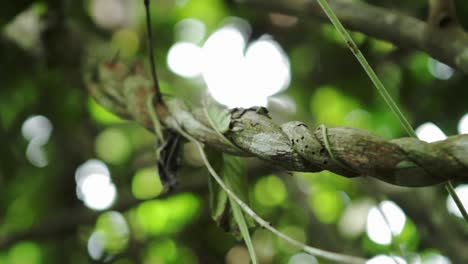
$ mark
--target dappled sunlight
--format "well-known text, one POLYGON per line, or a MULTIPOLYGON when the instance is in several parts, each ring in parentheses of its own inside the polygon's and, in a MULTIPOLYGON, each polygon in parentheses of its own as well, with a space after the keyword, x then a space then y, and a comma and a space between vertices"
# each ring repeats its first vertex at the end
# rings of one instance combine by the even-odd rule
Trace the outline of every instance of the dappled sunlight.
POLYGON ((44 116, 38 115, 27 118, 24 122, 21 129, 24 138, 30 141, 35 139, 37 144, 43 145, 47 143, 50 137, 53 128, 52 124, 48 118, 44 116))
POLYGON ((416 133, 419 139, 430 143, 433 142, 443 140, 447 138, 447 137, 438 126, 431 122, 427 122, 423 124, 416 128, 416 133))
POLYGON ((386 245, 390 244, 392 241, 392 235, 399 235, 402 231, 405 225, 406 217, 404 213, 394 202, 388 201, 384 201, 377 205, 381 208, 373 207, 368 212, 366 228, 367 234, 371 240, 379 244, 386 245))
POLYGON ((117 195, 117 190, 110 177, 110 173, 106 165, 102 161, 96 160, 89 160, 78 167, 75 174, 77 197, 82 200, 87 207, 96 210, 103 210, 109 208, 115 200, 117 195))
MULTIPOLYGON (((179 37, 184 40, 176 43, 170 48, 167 58, 168 67, 175 73, 183 77, 190 78, 196 77, 201 74, 212 97, 220 103, 230 107, 266 106, 268 97, 285 89, 289 86, 290 78, 290 70, 289 59, 278 43, 266 35, 248 45, 247 40, 250 31, 248 23, 238 18, 232 18, 229 23, 220 28, 210 35, 201 48, 190 41, 190 38, 179 37)), ((194 30, 202 31, 199 23, 194 21, 194 30)))

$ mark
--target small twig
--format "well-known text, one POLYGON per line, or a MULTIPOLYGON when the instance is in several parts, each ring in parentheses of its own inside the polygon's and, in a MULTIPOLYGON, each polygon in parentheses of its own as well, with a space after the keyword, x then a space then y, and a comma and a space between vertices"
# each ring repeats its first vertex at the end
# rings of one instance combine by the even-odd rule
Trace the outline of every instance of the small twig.
POLYGON ((467 212, 464 207, 464 206, 456 192, 451 181, 448 181, 448 182, 445 186, 448 192, 453 199, 455 203, 460 211, 466 223, 468 224, 468 216, 467 212))
POLYGON ((211 165, 204 151, 203 146, 200 142, 185 132, 179 127, 175 128, 178 132, 196 145, 203 160, 208 170, 212 176, 223 189, 239 206, 243 211, 253 219, 262 227, 268 230, 280 238, 310 254, 311 255, 342 263, 365 263, 366 260, 358 257, 341 254, 323 250, 306 245, 290 237, 276 229, 268 222, 259 216, 245 203, 234 193, 229 189, 219 176, 211 165))
POLYGON ((162 97, 158 80, 156 70, 156 66, 154 56, 153 43, 153 39, 151 23, 150 4, 150 0, 144 0, 145 7, 146 11, 146 22, 148 38, 148 46, 150 57, 151 72, 154 85, 155 93, 155 103, 162 103, 162 97))

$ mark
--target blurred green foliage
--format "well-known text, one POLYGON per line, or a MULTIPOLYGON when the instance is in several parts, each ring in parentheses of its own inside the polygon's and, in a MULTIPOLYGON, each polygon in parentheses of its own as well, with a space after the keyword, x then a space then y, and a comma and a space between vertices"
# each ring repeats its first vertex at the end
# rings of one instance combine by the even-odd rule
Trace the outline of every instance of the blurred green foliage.
MULTIPOLYGON (((47 0, 20 0, 1 3, 0 16, 0 264, 102 263, 130 264, 195 263, 225 263, 230 249, 243 244, 216 226, 208 209, 207 171, 200 166, 200 158, 190 145, 185 145, 179 180, 182 193, 164 194, 156 171, 155 136, 133 122, 122 119, 95 102, 84 87, 83 76, 90 73, 91 66, 115 56, 127 62, 142 61, 147 72, 147 50, 143 1, 103 0, 71 1, 47 0), (102 160, 109 170, 109 179, 117 188, 117 199, 108 209, 97 211, 87 208, 78 196, 81 181, 76 176, 78 167, 92 158, 102 160), (53 129, 48 140, 38 145, 37 140, 24 138, 22 130, 24 120, 34 116, 43 116, 51 122, 53 129), (96 232, 103 234, 103 259, 93 260, 88 251, 90 237, 96 232), (37 166, 33 159, 47 160, 45 167, 37 166)), ((394 187, 368 179, 348 179, 329 172, 286 174, 273 166, 246 159, 249 185, 242 187, 245 195, 251 194, 253 209, 289 236, 317 247, 342 253, 371 257, 378 254, 418 255, 424 264, 444 254, 455 263, 468 263, 468 255, 463 249, 467 237, 460 220, 448 214, 445 204, 446 193, 437 187, 413 191, 394 187), (389 246, 371 240, 365 229, 368 209, 383 198, 396 201, 406 214, 405 226, 389 246), (358 223, 349 220, 346 215, 359 219, 358 223)), ((272 19, 272 11, 244 5, 228 0, 152 0, 156 61, 163 94, 168 98, 176 96, 186 99, 189 105, 197 105, 204 96, 205 84, 201 78, 186 79, 171 72, 167 63, 167 52, 177 40, 177 24, 187 18, 197 19, 205 28, 199 46, 228 19, 243 18, 251 28, 246 42, 255 41, 267 34, 279 43, 289 59, 291 82, 282 94, 293 101, 294 111, 272 111, 273 118, 280 121, 299 120, 312 125, 345 126, 364 129, 387 139, 402 137, 404 133, 332 26, 299 17, 295 23, 280 25, 272 19)), ((456 133, 457 121, 466 113, 467 77, 456 70, 449 79, 440 79, 430 70, 431 56, 420 51, 410 50, 354 31, 352 35, 392 95, 398 102, 415 127, 429 120, 435 123, 448 135, 456 133)), ((263 229, 251 229, 251 236, 260 263, 288 263, 298 250, 263 229)), ((424 18, 428 1, 385 1, 367 2, 424 18)), ((462 25, 468 26, 468 1, 455 1, 462 25)), ((39 134, 45 129, 39 124, 36 128, 39 134)))

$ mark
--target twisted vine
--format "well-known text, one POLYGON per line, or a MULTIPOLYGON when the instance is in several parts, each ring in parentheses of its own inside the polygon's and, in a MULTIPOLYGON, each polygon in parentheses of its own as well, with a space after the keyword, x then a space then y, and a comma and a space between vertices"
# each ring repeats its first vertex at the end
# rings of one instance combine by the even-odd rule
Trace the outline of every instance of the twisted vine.
MULTIPOLYGON (((387 141, 366 131, 347 127, 336 127, 311 129, 302 122, 294 121, 279 125, 274 122, 262 108, 234 109, 230 111, 230 126, 224 135, 235 147, 226 142, 210 125, 202 108, 189 108, 180 98, 167 99, 164 105, 158 104, 155 109, 163 125, 173 128, 179 126, 199 141, 225 152, 243 156, 254 156, 291 171, 316 172, 328 170, 346 177, 369 176, 396 185, 412 187, 427 186, 453 180, 468 182, 468 134, 449 137, 445 140, 432 143, 428 143, 414 138, 401 138, 387 141)), ((107 63, 94 70, 92 76, 87 78, 88 87, 94 97, 107 108, 124 117, 130 116, 142 125, 151 130, 153 126, 146 105, 147 100, 154 92, 151 82, 144 74, 139 66, 128 67, 120 63, 107 63), (112 81, 109 86, 108 79, 119 78, 120 82, 112 81)))

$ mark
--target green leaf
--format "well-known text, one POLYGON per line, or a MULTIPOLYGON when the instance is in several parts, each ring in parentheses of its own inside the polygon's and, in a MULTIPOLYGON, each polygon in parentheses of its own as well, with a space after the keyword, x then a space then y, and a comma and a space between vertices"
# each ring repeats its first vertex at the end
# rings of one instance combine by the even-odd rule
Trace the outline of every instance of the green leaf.
POLYGON ((241 234, 248 249, 249 253, 251 259, 254 264, 258 263, 256 257, 255 251, 254 248, 249 232, 245 217, 244 216, 241 209, 237 203, 230 197, 229 198, 230 204, 233 212, 234 218, 239 228, 241 234))
POLYGON ((236 195, 243 201, 247 204, 249 204, 248 191, 247 174, 246 170, 245 165, 242 158, 224 154, 223 157, 223 163, 222 176, 225 182, 236 195))
MULTIPOLYGON (((241 199, 248 204, 249 198, 248 200, 247 176, 244 164, 242 158, 227 155, 223 155, 224 157, 223 176, 227 186, 241 199)), ((229 196, 229 201, 231 206, 235 222, 236 222, 245 243, 248 249, 251 259, 253 264, 257 263, 256 255, 254 249, 252 241, 249 233, 247 221, 252 222, 248 224, 253 226, 253 222, 251 218, 246 219, 241 209, 237 203, 229 196)))
MULTIPOLYGON (((253 263, 257 263, 256 257, 252 241, 249 232, 249 227, 254 226, 253 218, 248 217, 246 218, 241 209, 234 199, 230 198, 224 190, 210 177, 209 179, 210 201, 211 211, 212 217, 220 227, 227 231, 231 231, 235 236, 238 230, 247 247, 253 263)), ((246 203, 249 204, 248 193, 247 176, 245 166, 242 159, 237 157, 226 155, 208 148, 207 152, 208 158, 214 169, 223 179, 228 187, 242 200, 246 203)))
POLYGON ((229 126, 231 121, 231 115, 228 109, 221 109, 215 106, 208 106, 206 110, 207 110, 207 114, 210 122, 216 131, 222 134, 229 130, 229 126))
MULTIPOLYGON (((210 197, 210 201, 211 215, 214 221, 222 228, 226 231, 230 231, 230 227, 229 218, 230 218, 229 211, 230 207, 228 203, 227 195, 211 176, 208 181, 210 197)), ((207 148, 207 154, 208 158, 214 169, 218 172, 222 172, 223 162, 223 156, 220 152, 207 148)))

